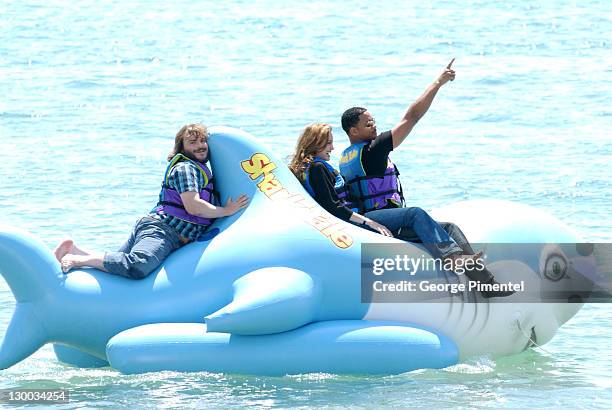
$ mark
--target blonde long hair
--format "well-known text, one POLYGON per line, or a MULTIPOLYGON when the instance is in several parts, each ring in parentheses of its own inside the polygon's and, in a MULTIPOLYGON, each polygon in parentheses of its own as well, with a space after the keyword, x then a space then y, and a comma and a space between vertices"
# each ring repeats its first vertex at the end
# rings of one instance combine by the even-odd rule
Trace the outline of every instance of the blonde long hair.
POLYGON ((294 154, 289 163, 289 169, 301 182, 304 178, 304 173, 306 169, 313 161, 315 154, 323 150, 328 143, 332 130, 330 124, 314 123, 307 126, 299 137, 294 154))

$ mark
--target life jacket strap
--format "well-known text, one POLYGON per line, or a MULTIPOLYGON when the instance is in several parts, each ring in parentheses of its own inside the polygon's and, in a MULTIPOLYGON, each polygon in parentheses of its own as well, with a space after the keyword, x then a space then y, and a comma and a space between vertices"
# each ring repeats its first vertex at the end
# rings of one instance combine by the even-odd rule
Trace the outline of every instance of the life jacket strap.
POLYGON ((362 200, 367 200, 389 194, 397 193, 400 194, 400 192, 396 189, 393 189, 385 191, 379 192, 378 192, 375 194, 366 195, 361 197, 362 200))
POLYGON ((394 165, 394 171, 384 173, 384 174, 371 175, 367 176, 357 176, 348 181, 347 184, 351 184, 356 182, 360 182, 364 180, 366 180, 378 178, 383 178, 386 176, 394 175, 399 177, 400 173, 394 165))
POLYGON ((158 207, 160 205, 166 206, 170 206, 181 209, 185 210, 185 208, 182 204, 170 201, 161 201, 158 203, 158 207))

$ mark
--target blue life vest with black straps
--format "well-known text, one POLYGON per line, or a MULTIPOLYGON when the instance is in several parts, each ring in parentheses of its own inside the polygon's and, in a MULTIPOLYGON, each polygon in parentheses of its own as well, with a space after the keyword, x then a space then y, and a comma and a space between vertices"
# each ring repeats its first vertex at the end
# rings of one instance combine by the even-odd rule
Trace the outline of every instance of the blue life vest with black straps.
MULTIPOLYGON (((332 167, 328 162, 318 157, 314 157, 313 162, 322 163, 335 177, 334 189, 343 206, 350 208, 355 212, 357 212, 357 210, 352 202, 349 198, 348 189, 342 176, 339 172, 332 167)), ((310 195, 314 198, 315 194, 313 189, 309 181, 311 163, 307 165, 303 175, 302 183, 310 195)))
POLYGON ((363 149, 371 142, 359 142, 361 143, 353 144, 343 151, 339 166, 341 175, 344 177, 351 197, 359 209, 361 214, 371 211, 385 208, 390 204, 395 207, 402 207, 404 200, 398 176, 399 172, 396 167, 389 158, 383 175, 366 175, 362 160, 363 149))

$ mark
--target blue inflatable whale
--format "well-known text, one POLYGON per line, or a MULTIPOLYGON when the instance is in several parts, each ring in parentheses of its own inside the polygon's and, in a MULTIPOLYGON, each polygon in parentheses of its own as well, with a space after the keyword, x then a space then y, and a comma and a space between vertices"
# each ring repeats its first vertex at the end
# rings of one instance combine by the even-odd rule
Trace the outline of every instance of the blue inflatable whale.
MULTIPOLYGON (((75 270, 64 276, 52 254, 42 242, 31 234, 9 227, 0 228, 0 270, 17 300, 16 309, 0 348, 0 368, 7 368, 28 357, 46 343, 53 343, 57 357, 63 362, 82 367, 109 365, 127 374, 163 370, 224 372, 275 375, 315 372, 377 374, 394 374, 424 368, 443 368, 475 355, 502 356, 521 352, 536 340, 540 345, 551 339, 558 328, 578 311, 580 304, 489 303, 474 292, 444 296, 448 300, 435 303, 361 303, 361 245, 365 243, 401 243, 395 239, 383 237, 334 218, 315 203, 283 163, 253 137, 240 130, 223 127, 210 128, 211 163, 222 198, 246 193, 253 199, 244 211, 214 223, 215 238, 187 245, 172 254, 155 273, 140 281, 129 280, 92 269, 75 270)), ((458 222, 471 241, 540 242, 577 242, 575 234, 555 218, 533 208, 502 201, 469 201, 438 210, 437 218, 458 222)), ((547 253, 553 252, 543 245, 531 263, 493 261, 489 266, 499 280, 542 278, 547 253)), ((418 253, 425 252, 416 245, 409 245, 418 253)))

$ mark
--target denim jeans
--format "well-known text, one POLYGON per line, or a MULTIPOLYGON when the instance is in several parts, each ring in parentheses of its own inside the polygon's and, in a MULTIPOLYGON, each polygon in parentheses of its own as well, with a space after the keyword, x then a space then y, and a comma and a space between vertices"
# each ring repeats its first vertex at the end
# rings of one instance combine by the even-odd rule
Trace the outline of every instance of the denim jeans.
MULTIPOLYGON (((447 222, 438 223, 434 220, 423 210, 417 207, 395 208, 372 211, 364 215, 387 227, 399 239, 412 242, 421 242, 433 256, 443 258, 457 252, 470 255, 475 253, 461 229, 453 223, 447 222)), ((465 274, 470 280, 488 283, 494 278, 491 272, 486 268, 482 270, 474 269, 466 270, 465 274)))
POLYGON ((455 253, 465 251, 458 244, 429 214, 419 207, 408 207, 406 208, 395 208, 376 210, 367 212, 365 216, 385 226, 397 237, 404 240, 418 239, 434 257, 439 257, 443 258, 455 253))
POLYGON ((450 222, 437 222, 449 235, 459 246, 462 250, 463 254, 470 255, 476 254, 475 252, 469 243, 466 237, 459 227, 455 224, 450 222))
POLYGON ((146 216, 138 220, 127 242, 116 252, 108 252, 104 254, 103 265, 109 273, 133 279, 141 279, 147 276, 160 265, 169 254, 181 246, 179 236, 175 229, 158 219, 150 216, 146 216))

